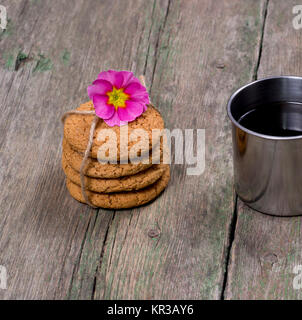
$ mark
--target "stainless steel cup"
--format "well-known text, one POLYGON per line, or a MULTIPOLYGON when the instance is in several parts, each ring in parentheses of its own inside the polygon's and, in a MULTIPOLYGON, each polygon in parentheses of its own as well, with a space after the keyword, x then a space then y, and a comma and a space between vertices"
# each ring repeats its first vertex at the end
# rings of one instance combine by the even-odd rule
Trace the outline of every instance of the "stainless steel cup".
POLYGON ((280 216, 293 216, 302 215, 302 135, 286 137, 272 136, 261 134, 250 130, 242 126, 238 121, 241 117, 249 111, 256 105, 268 105, 275 102, 295 102, 302 103, 302 77, 285 76, 268 78, 253 82, 237 90, 231 97, 228 103, 227 109, 228 115, 232 122, 234 177, 235 188, 238 195, 247 205, 256 210, 268 214, 280 216))

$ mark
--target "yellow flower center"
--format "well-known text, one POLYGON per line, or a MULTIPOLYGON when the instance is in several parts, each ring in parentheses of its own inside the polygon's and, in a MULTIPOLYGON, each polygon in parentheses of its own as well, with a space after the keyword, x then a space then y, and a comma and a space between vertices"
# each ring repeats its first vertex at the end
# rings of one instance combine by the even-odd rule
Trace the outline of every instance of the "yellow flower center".
POLYGON ((126 107, 125 100, 126 102, 129 98, 129 95, 123 92, 124 90, 123 88, 119 89, 113 87, 113 90, 110 92, 105 93, 107 94, 109 98, 108 100, 108 104, 113 105, 117 111, 118 108, 124 108, 126 107))

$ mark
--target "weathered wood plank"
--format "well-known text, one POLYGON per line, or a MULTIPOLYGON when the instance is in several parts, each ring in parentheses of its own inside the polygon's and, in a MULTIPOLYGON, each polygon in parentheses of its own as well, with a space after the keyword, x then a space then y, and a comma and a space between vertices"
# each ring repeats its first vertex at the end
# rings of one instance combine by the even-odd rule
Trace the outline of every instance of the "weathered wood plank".
MULTIPOLYGON (((92 0, 20 1, 4 0, 0 3, 6 6, 10 20, 9 30, 0 35, 0 97, 1 101, 0 138, 0 177, 2 185, 0 196, 0 264, 6 267, 8 272, 8 290, 0 290, 0 299, 43 299, 90 298, 93 291, 95 272, 101 257, 107 230, 114 214, 112 211, 96 211, 78 203, 69 196, 64 184, 64 176, 60 167, 62 128, 59 118, 63 112, 78 105, 87 99, 86 87, 94 79, 100 70, 109 68, 138 70, 142 72, 145 66, 148 44, 151 43, 154 31, 150 32, 152 21, 153 3, 144 1, 104 1, 92 0), (22 52, 23 60, 16 65, 17 55, 22 52)), ((158 5, 165 7, 167 2, 163 1, 158 5)))
MULTIPOLYGON (((112 12, 111 20, 115 23, 111 26, 113 30, 107 28, 101 24, 100 29, 105 28, 104 33, 108 39, 106 33, 114 32, 117 39, 124 39, 123 46, 123 50, 117 51, 114 57, 103 69, 110 68, 133 70, 137 75, 144 74, 147 70, 152 71, 155 63, 154 50, 159 34, 164 22, 166 12, 168 5, 168 1, 163 1, 142 1, 140 4, 134 1, 136 9, 128 11, 127 7, 131 4, 124 2, 125 8, 121 7, 121 1, 117 1, 116 4, 120 11, 112 12), (124 35, 125 24, 122 15, 127 11, 128 27, 131 28, 128 35, 124 35), (129 22, 131 22, 136 21, 134 25, 129 22)), ((91 236, 84 241, 81 260, 76 268, 71 287, 69 299, 87 299, 94 298, 94 294, 96 282, 96 276, 101 265, 106 248, 103 248, 102 239, 99 240, 99 228, 107 229, 103 225, 103 216, 97 216, 94 225, 92 225, 90 231, 91 236)), ((132 217, 127 215, 124 210, 116 214, 125 215, 126 224, 132 217)), ((103 54, 106 59, 110 59, 108 53, 105 49, 103 54)), ((116 44, 112 44, 112 48, 108 51, 114 50, 116 44)), ((93 67, 97 69, 98 65, 93 67)))
POLYGON ((151 26, 160 30, 155 46, 150 46, 146 67, 147 82, 151 88, 151 98, 162 113, 168 128, 206 128, 206 170, 201 176, 186 176, 186 165, 173 165, 170 185, 160 198, 146 207, 129 211, 116 212, 108 232, 106 243, 100 265, 97 270, 94 299, 114 299, 118 298, 131 299, 219 299, 222 291, 229 233, 233 212, 231 140, 228 120, 226 114, 226 104, 227 98, 235 88, 250 80, 257 64, 258 46, 262 29, 263 1, 199 1, 170 1, 167 9, 163 11, 164 20, 151 26))
POLYGON ((286 218, 274 217, 262 214, 248 208, 239 200, 237 226, 231 254, 231 261, 229 269, 228 282, 226 292, 226 299, 301 299, 301 290, 296 290, 293 288, 294 270, 294 265, 301 265, 302 258, 301 251, 301 218, 286 218))
MULTIPOLYGON (((302 248, 301 217, 289 218, 281 218, 264 215, 251 210, 239 201, 238 212, 238 218, 232 251, 225 299, 302 299, 302 290, 295 290, 293 286, 293 280, 296 275, 294 271, 294 266, 302 264, 301 246, 302 248)), ((291 0, 287 1, 275 0, 269 2, 263 42, 263 49, 258 74, 258 78, 274 75, 302 75, 302 62, 301 58, 302 52, 302 32, 294 29, 292 23, 293 18, 292 9, 298 2, 291 0)))

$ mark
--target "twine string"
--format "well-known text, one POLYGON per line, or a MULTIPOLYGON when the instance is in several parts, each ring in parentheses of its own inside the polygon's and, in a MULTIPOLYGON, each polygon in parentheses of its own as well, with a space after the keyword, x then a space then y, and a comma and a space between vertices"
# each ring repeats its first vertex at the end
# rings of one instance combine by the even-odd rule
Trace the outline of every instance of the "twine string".
MULTIPOLYGON (((87 194, 85 186, 85 175, 84 171, 86 162, 89 156, 93 142, 94 135, 95 129, 99 120, 99 117, 95 115, 95 111, 94 110, 90 111, 70 110, 63 114, 61 120, 63 124, 68 116, 76 114, 81 115, 94 115, 94 118, 91 124, 88 141, 86 149, 84 153, 84 156, 81 163, 80 170, 80 171, 81 193, 86 203, 87 204, 93 208, 98 208, 92 204, 87 194)), ((145 77, 143 75, 139 76, 140 83, 145 87, 146 87, 145 81, 145 77)))
POLYGON ((88 197, 85 187, 85 175, 84 170, 86 162, 89 156, 90 151, 92 146, 94 134, 95 129, 99 119, 95 114, 95 111, 88 111, 70 110, 72 111, 68 111, 62 116, 61 121, 64 123, 67 117, 70 115, 76 114, 81 115, 94 115, 94 118, 91 124, 88 142, 86 149, 84 153, 84 156, 81 163, 80 170, 81 191, 83 197, 86 203, 90 206, 94 208, 98 208, 92 204, 88 197))
POLYGON ((85 201, 87 201, 85 202, 91 206, 91 207, 96 208, 90 201, 87 194, 85 187, 85 179, 84 170, 86 162, 89 156, 90 151, 92 146, 95 129, 97 124, 100 118, 95 115, 90 128, 90 132, 87 146, 85 151, 84 156, 81 163, 80 170, 80 171, 81 191, 85 201))

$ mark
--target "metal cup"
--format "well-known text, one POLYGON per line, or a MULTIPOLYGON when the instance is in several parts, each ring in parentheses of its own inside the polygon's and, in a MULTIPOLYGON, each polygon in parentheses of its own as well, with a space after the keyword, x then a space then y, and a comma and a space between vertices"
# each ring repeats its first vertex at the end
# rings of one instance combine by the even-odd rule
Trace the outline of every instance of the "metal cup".
POLYGON ((231 97, 228 103, 227 108, 228 115, 232 122, 233 153, 234 169, 234 180, 236 192, 243 202, 252 208, 263 213, 279 216, 293 216, 302 215, 302 135, 281 137, 279 136, 271 136, 252 131, 242 126, 238 121, 241 117, 257 105, 270 105, 275 102, 295 102, 302 103, 302 77, 284 76, 282 77, 273 77, 255 81, 237 90, 231 97))

